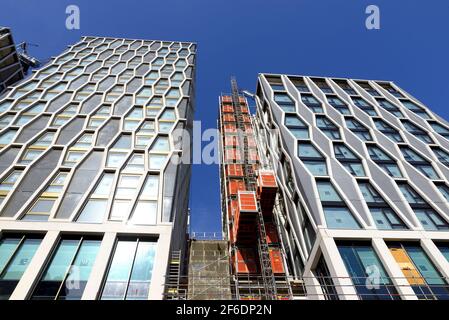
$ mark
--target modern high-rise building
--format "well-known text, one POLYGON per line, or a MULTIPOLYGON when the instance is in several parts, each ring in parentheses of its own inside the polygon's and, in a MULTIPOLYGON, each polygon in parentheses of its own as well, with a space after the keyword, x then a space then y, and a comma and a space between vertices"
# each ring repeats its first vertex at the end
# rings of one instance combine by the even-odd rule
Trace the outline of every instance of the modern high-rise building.
POLYGON ((19 85, 10 87, 0 98, 0 299, 162 299, 170 252, 178 252, 182 256, 186 241, 190 175, 190 137, 193 116, 196 43, 92 37, 83 37, 81 41, 71 46, 19 85))
POLYGON ((359 80, 270 74, 260 74, 255 97, 257 111, 254 125, 261 163, 265 161, 275 171, 278 193, 273 212, 281 238, 282 250, 286 263, 286 276, 304 283, 304 298, 315 299, 449 299, 449 123, 434 113, 419 101, 390 81, 359 80))
POLYGON ((9 28, 4 27, 0 27, 0 94, 9 86, 23 79, 25 75, 14 41, 9 28))

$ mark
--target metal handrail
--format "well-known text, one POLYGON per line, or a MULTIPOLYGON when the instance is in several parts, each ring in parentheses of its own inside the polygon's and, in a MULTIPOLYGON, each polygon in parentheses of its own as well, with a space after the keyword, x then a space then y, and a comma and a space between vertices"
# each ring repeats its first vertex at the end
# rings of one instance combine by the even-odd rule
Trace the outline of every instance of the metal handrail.
MULTIPOLYGON (((329 276, 311 277, 306 277, 299 279, 287 278, 287 283, 285 283, 286 276, 275 277, 276 284, 280 292, 284 289, 285 293, 277 293, 278 299, 289 299, 288 294, 290 288, 295 289, 290 291, 293 295, 292 299, 358 299, 362 300, 369 299, 384 299, 393 300, 407 298, 411 298, 423 300, 432 300, 449 299, 449 279, 445 277, 427 277, 422 284, 409 284, 418 277, 381 277, 378 288, 369 288, 365 282, 370 277, 333 277, 329 276), (412 288, 413 292, 409 293, 399 292, 400 288, 412 288), (332 280, 332 282, 327 282, 321 281, 318 284, 316 280, 332 280), (441 282, 441 284, 428 284, 431 283, 441 282), (399 283, 402 279, 403 284, 399 283)), ((246 275, 239 275, 239 296, 235 294, 236 285, 234 276, 229 276, 221 277, 220 286, 215 283, 212 287, 210 283, 195 283, 195 288, 203 291, 210 295, 223 295, 224 290, 232 292, 232 300, 238 300, 248 298, 263 299, 265 293, 263 280, 262 276, 244 274, 246 275), (245 293, 245 288, 248 293, 245 293)), ((195 279, 204 280, 211 279, 210 276, 191 275, 189 276, 182 276, 189 280, 195 279)), ((188 288, 188 284, 185 284, 180 290, 188 288)), ((220 276, 214 277, 213 280, 217 280, 220 276)), ((200 295, 196 292, 193 296, 200 295)))

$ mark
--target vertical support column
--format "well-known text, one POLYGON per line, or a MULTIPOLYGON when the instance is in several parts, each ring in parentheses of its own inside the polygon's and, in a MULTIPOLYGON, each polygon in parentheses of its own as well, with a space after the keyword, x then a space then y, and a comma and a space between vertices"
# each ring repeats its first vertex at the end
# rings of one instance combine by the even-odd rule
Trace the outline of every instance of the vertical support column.
POLYGON ((149 293, 149 300, 162 300, 165 288, 166 275, 168 266, 168 262, 170 253, 170 244, 171 232, 164 232, 159 235, 159 238, 157 244, 156 254, 155 259, 158 263, 154 265, 153 269, 152 276, 149 293))
POLYGON ((31 261, 21 278, 10 298, 10 300, 23 300, 27 299, 39 277, 40 273, 58 240, 59 236, 59 231, 48 231, 45 236, 31 261))
POLYGON ((93 266, 87 283, 83 293, 82 300, 94 300, 98 298, 101 288, 105 273, 107 269, 111 254, 115 245, 116 233, 105 233, 102 240, 95 262, 93 266))
POLYGON ((323 237, 320 248, 324 257, 326 261, 332 261, 332 263, 326 263, 330 273, 338 295, 340 299, 345 300, 358 300, 358 296, 351 279, 347 271, 343 261, 333 238, 323 237))
POLYGON ((396 288, 396 289, 403 300, 417 300, 417 297, 414 292, 401 270, 399 266, 396 261, 391 254, 389 249, 385 243, 382 238, 373 238, 372 243, 373 247, 387 272, 396 288))
POLYGON ((307 295, 311 300, 325 300, 325 295, 324 297, 323 291, 319 282, 310 270, 308 270, 304 275, 304 285, 306 289, 307 295))

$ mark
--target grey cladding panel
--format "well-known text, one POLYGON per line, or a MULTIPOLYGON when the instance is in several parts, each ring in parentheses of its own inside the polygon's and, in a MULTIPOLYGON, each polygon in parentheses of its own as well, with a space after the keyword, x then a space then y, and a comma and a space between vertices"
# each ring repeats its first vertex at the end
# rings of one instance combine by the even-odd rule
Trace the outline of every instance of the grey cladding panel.
POLYGON ((50 118, 50 116, 40 116, 37 120, 33 122, 28 126, 24 127, 23 131, 20 133, 16 140, 17 143, 24 143, 33 138, 41 131, 46 127, 48 122, 50 118))
POLYGON ((2 174, 13 162, 21 148, 19 147, 11 147, 11 148, 7 150, 2 154, 0 156, 0 174, 2 174))
POLYGON ((69 186, 63 199, 60 207, 56 215, 57 218, 65 219, 69 218, 78 204, 84 194, 88 189, 97 174, 102 164, 103 151, 93 151, 88 157, 75 172, 69 186))
POLYGON ((71 141, 75 136, 81 132, 84 124, 85 118, 82 118, 78 117, 73 120, 65 127, 62 130, 57 140, 56 144, 59 144, 64 145, 71 141))
POLYGON ((104 147, 108 144, 109 144, 112 139, 117 133, 119 129, 120 121, 121 120, 115 119, 111 119, 101 130, 98 135, 97 146, 104 147))
POLYGON ((62 152, 61 150, 50 150, 46 155, 35 163, 24 177, 20 184, 16 187, 16 191, 12 195, 2 213, 2 217, 13 217, 27 200, 31 194, 35 192, 48 177, 57 165, 62 152))
POLYGON ((53 112, 57 111, 69 101, 72 94, 73 93, 64 93, 51 102, 50 103, 47 109, 47 112, 53 112))
POLYGON ((100 102, 101 102, 102 96, 101 94, 95 94, 82 104, 81 111, 80 113, 84 114, 88 114, 98 106, 99 106, 100 102))

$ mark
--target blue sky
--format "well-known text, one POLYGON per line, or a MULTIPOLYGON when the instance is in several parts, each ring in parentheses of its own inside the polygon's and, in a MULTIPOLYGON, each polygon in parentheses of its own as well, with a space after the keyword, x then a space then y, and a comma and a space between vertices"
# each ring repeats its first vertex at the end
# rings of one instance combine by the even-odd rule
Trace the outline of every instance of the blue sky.
MULTIPOLYGON (((255 89, 257 73, 264 72, 392 80, 426 104, 434 111, 449 120, 449 82, 446 77, 449 73, 449 43, 448 39, 449 21, 449 1, 445 0, 306 0, 158 0, 128 0, 124 1, 78 0, 2 0, 2 8, 0 12, 0 25, 11 26, 16 43, 23 41, 40 44, 30 52, 42 60, 58 54, 68 45, 77 41, 84 35, 189 41, 198 42, 196 102, 196 120, 201 120, 203 129, 216 126, 218 95, 224 91, 229 91, 229 78, 235 74, 241 87, 251 91, 255 89), (81 29, 69 31, 65 27, 65 8, 71 4, 79 5, 81 13, 81 29), (365 27, 365 8, 371 4, 378 5, 381 15, 381 29, 368 31, 365 27)), ((219 182, 217 166, 194 165, 191 195, 192 227, 194 231, 220 231, 219 182)))

